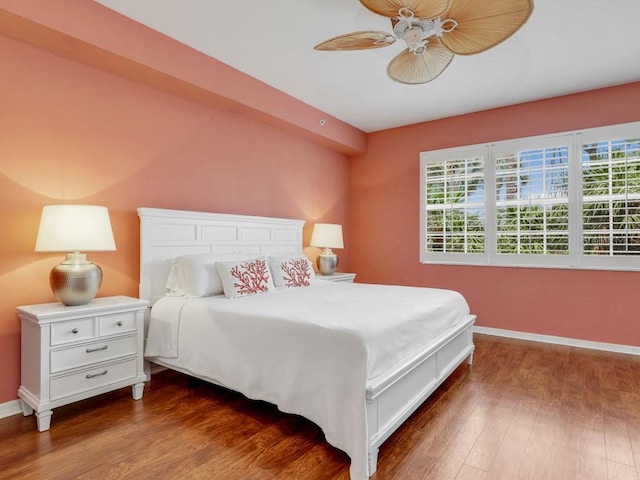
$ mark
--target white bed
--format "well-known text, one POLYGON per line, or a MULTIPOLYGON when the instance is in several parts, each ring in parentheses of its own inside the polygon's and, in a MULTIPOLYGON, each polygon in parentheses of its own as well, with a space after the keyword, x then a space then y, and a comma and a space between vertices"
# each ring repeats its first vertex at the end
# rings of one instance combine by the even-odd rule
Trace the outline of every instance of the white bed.
POLYGON ((153 304, 146 357, 153 362, 241 392, 249 397, 275 403, 283 412, 300 414, 322 427, 329 443, 345 451, 351 458, 350 476, 354 480, 365 479, 376 471, 378 448, 465 359, 470 365, 474 349, 471 330, 475 318, 459 293, 441 290, 317 281, 308 287, 280 289, 239 299, 230 299, 220 296, 191 299, 167 296, 166 283, 171 265, 176 257, 193 253, 276 255, 302 253, 302 221, 281 219, 140 208, 141 230, 141 271, 140 296, 153 304), (409 306, 398 315, 397 302, 409 306))

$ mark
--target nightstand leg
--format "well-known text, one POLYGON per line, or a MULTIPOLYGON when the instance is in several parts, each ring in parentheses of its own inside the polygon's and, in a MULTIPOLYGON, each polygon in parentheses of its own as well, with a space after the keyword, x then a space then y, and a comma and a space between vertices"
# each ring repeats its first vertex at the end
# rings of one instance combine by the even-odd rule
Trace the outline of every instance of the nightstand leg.
POLYGON ((32 415, 34 410, 33 409, 30 405, 25 402, 24 400, 20 399, 22 410, 24 416, 28 416, 32 415))
POLYGON ((136 400, 140 400, 143 396, 144 387, 145 383, 138 383, 133 385, 132 386, 132 395, 135 401, 136 400))
POLYGON ((49 430, 51 421, 52 410, 44 410, 46 411, 36 412, 38 430, 41 432, 49 430))

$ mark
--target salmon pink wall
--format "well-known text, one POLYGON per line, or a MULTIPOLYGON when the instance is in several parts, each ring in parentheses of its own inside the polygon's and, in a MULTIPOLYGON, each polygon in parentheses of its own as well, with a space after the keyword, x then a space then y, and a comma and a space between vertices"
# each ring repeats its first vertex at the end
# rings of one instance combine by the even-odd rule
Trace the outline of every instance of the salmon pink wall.
MULTIPOLYGON (((0 403, 16 399, 20 373, 20 326, 15 306, 54 301, 48 286, 48 270, 63 259, 63 255, 33 253, 42 205, 53 203, 86 203, 107 205, 110 211, 118 251, 90 254, 90 258, 102 266, 105 276, 99 296, 119 294, 137 296, 139 268, 137 207, 143 206, 297 218, 309 221, 304 234, 308 240, 312 223, 318 220, 347 224, 349 176, 348 157, 308 138, 234 112, 187 100, 58 55, 0 33, 0 196, 0 230, 4 235, 0 247, 0 347, 0 403)), ((348 250, 340 255, 344 266, 348 267, 348 250)))
POLYGON ((471 114, 369 134, 368 152, 351 160, 351 265, 360 281, 450 288, 462 292, 469 301, 472 312, 478 315, 477 325, 524 332, 627 345, 640 345, 640 327, 637 298, 640 291, 640 273, 601 271, 425 265, 419 263, 420 209, 420 152, 424 151, 640 120, 640 82, 626 85, 471 114))
POLYGON ((241 113, 271 124, 300 136, 306 137, 347 154, 364 152, 366 142, 365 133, 280 91, 240 72, 227 65, 121 15, 95 2, 88 0, 65 0, 63 4, 38 0, 0 0, 0 32, 24 40, 60 54, 120 75, 193 100, 206 105, 213 105, 241 113))

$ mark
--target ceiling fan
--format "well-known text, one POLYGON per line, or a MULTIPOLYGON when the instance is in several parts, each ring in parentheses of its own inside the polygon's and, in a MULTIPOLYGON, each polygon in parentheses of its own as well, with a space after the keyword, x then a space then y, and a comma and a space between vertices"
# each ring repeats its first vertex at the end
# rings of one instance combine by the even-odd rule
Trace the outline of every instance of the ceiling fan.
POLYGON ((420 84, 429 82, 442 73, 451 62, 454 55, 470 55, 480 53, 502 42, 518 30, 529 18, 533 9, 533 0, 359 0, 365 7, 375 13, 391 19, 392 33, 381 31, 360 31, 334 37, 315 46, 315 50, 360 50, 386 47, 400 40, 405 40, 407 48, 391 60, 387 68, 387 74, 391 79, 404 84, 420 84))

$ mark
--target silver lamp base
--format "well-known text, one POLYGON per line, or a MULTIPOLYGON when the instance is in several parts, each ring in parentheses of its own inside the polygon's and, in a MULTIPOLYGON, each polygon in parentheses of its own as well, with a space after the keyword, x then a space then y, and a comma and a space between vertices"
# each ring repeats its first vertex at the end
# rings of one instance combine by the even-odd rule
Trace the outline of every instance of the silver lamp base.
POLYGON ((70 306, 74 306, 87 304, 96 296, 102 281, 102 269, 97 265, 87 260, 86 254, 74 253, 67 255, 65 261, 52 269, 49 278, 51 289, 58 300, 65 305, 70 306))
POLYGON ((332 250, 326 247, 320 254, 317 258, 317 263, 319 272, 324 275, 332 275, 335 271, 338 265, 338 256, 332 252, 332 250))

